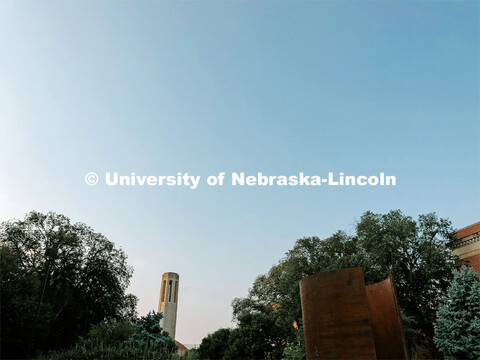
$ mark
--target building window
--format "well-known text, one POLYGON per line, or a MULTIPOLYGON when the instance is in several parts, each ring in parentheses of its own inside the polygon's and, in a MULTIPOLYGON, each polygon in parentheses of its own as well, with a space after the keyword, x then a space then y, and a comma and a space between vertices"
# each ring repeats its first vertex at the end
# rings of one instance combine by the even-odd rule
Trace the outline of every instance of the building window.
POLYGON ((169 280, 168 296, 169 298, 168 297, 168 302, 171 302, 172 292, 172 280, 169 280))
POLYGON ((160 299, 161 297, 161 302, 164 302, 165 301, 165 297, 166 293, 165 295, 166 285, 166 280, 163 280, 163 283, 161 288, 162 290, 160 291, 162 291, 161 295, 160 299))

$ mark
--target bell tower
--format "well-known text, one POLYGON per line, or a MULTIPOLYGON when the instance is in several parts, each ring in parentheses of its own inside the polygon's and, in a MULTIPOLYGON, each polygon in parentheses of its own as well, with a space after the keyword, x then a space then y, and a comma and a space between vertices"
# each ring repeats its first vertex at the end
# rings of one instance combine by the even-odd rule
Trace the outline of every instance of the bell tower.
POLYGON ((175 335, 177 311, 178 298, 179 282, 179 274, 172 272, 165 272, 162 276, 159 304, 158 308, 158 312, 162 312, 163 317, 160 321, 160 325, 164 331, 167 331, 172 338, 175 339, 175 335))

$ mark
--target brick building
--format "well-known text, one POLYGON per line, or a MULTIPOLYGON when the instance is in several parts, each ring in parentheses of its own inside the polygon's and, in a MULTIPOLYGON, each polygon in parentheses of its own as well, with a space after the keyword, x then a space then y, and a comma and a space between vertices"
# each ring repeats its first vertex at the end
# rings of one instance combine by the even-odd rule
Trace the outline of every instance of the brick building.
POLYGON ((453 251, 460 259, 468 261, 470 266, 480 273, 480 222, 476 223, 461 229, 456 232, 457 239, 452 243, 453 251))

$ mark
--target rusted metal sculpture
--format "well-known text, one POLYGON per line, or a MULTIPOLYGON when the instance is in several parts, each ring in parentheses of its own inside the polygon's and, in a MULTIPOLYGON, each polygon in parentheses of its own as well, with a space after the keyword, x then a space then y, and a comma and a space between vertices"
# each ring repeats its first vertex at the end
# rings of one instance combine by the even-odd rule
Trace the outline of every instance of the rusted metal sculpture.
POLYGON ((351 268, 334 271, 319 273, 303 279, 300 284, 306 354, 307 360, 323 359, 408 359, 393 283, 391 276, 386 280, 376 284, 365 286, 362 268, 351 268))
POLYGON ((388 278, 381 282, 369 285, 366 288, 370 317, 374 338, 377 359, 407 359, 408 355, 397 299, 392 275, 389 270, 388 278))

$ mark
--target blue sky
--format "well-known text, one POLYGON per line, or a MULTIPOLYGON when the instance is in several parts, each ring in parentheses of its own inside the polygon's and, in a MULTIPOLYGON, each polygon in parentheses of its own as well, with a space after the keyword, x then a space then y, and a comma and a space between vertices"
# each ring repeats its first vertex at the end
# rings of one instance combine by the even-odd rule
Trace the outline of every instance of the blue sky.
POLYGON ((367 210, 383 213, 397 208, 412 216, 434 211, 460 228, 480 220, 479 3, 475 1, 389 2, 202 1, 162 2, 158 1, 60 2, 1 1, 0 5, 0 220, 23 217, 29 210, 54 211, 92 226, 124 249, 135 271, 129 290, 138 296, 140 314, 157 308, 162 272, 179 272, 181 285, 176 338, 185 343, 198 343, 209 332, 231 325, 231 299, 245 296, 256 276, 269 270, 300 237, 315 235, 325 238, 340 228, 353 233, 355 222, 367 210), (88 171, 167 175, 185 172, 204 177, 221 171, 293 175, 301 172, 324 175, 329 171, 353 174, 389 173, 397 177, 397 187, 245 188, 200 186, 195 192, 183 188, 86 186, 84 176, 88 171))

